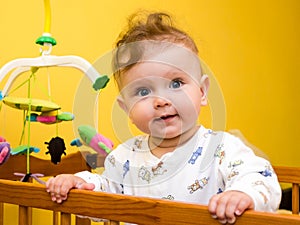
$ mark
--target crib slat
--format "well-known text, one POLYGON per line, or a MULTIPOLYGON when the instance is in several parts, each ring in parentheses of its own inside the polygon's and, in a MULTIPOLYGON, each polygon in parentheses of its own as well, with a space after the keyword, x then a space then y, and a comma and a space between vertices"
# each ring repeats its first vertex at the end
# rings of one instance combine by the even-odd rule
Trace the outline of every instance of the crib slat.
POLYGON ((28 207, 24 206, 21 206, 20 204, 19 209, 19 225, 28 225, 28 207))
POLYGON ((58 225, 59 224, 58 221, 58 212, 54 211, 53 212, 53 218, 52 216, 53 220, 53 225, 58 225))
POLYGON ((292 187, 292 213, 295 214, 299 214, 299 184, 293 184, 292 187))
POLYGON ((0 202, 0 225, 3 225, 4 224, 4 220, 3 216, 4 212, 3 214, 4 210, 4 203, 0 202))
POLYGON ((87 218, 81 218, 76 216, 76 220, 75 218, 76 222, 76 225, 90 225, 91 224, 91 220, 87 218))
POLYGON ((62 212, 61 213, 60 217, 61 215, 61 225, 71 225, 71 214, 62 212))
POLYGON ((27 219, 28 217, 27 222, 28 220, 27 225, 32 225, 32 208, 30 207, 28 207, 27 212, 27 219))

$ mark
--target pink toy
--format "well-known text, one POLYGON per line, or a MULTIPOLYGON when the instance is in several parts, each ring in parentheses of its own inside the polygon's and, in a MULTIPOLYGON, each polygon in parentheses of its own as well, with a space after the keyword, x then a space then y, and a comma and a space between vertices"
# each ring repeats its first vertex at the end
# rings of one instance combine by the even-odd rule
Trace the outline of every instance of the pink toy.
MULTIPOLYGON (((86 125, 82 125, 78 127, 79 134, 82 140, 85 144, 89 146, 93 149, 100 154, 105 155, 105 156, 109 153, 110 153, 113 148, 113 142, 109 139, 98 133, 97 132, 93 127, 86 125)), ((71 145, 81 146, 82 144, 79 139, 76 139, 71 142, 71 145)))
POLYGON ((8 159, 10 155, 10 144, 7 142, 6 141, 3 137, 0 137, 0 165, 1 165, 8 160, 8 159))

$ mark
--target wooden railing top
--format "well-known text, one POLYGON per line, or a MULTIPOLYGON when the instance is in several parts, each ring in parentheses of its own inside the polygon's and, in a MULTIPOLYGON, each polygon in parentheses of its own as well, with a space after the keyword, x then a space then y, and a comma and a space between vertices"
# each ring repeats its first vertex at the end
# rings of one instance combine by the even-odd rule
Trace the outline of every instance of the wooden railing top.
POLYGON ((280 182, 293 183, 300 184, 300 167, 296 167, 280 166, 273 166, 274 169, 277 175, 280 182))
MULTIPOLYGON (((156 224, 161 225, 185 225, 220 224, 216 220, 212 219, 206 206, 176 202, 172 201, 122 195, 99 192, 86 191, 82 190, 72 190, 69 194, 68 200, 60 204, 52 202, 49 195, 43 185, 30 183, 25 183, 17 181, 0 180, 0 202, 8 203, 31 207, 51 210, 75 214, 108 219, 113 220, 148 225, 156 224)), ((257 212, 250 210, 240 216, 235 224, 238 225, 244 224, 251 225, 263 225, 267 224, 278 225, 286 224, 293 225, 300 224, 300 215, 283 215, 270 213, 257 212)))

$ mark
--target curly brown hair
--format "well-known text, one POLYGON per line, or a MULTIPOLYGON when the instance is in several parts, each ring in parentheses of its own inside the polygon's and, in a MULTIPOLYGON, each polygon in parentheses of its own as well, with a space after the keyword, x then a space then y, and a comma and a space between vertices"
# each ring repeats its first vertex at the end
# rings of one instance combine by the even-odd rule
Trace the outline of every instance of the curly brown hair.
POLYGON ((173 25, 173 21, 170 15, 166 13, 160 12, 150 13, 141 11, 132 15, 128 18, 128 24, 125 30, 121 32, 116 42, 116 50, 113 57, 113 67, 115 80, 117 81, 119 88, 120 86, 120 75, 128 70, 138 61, 137 57, 141 57, 141 54, 137 54, 137 52, 142 50, 135 47, 129 47, 131 50, 125 49, 130 43, 135 43, 141 41, 147 40, 154 41, 165 41, 173 43, 182 45, 189 49, 196 54, 198 54, 198 49, 195 43, 191 37, 185 32, 177 28, 173 25), (122 62, 122 58, 127 58, 128 51, 134 51, 134 54, 130 54, 130 59, 127 60, 126 63, 122 62), (133 63, 128 63, 130 61, 133 63))

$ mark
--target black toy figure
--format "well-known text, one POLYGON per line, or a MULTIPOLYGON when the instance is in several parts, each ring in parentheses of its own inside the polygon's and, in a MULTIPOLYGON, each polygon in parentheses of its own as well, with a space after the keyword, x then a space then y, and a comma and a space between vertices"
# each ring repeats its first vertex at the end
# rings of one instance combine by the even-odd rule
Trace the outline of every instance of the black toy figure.
POLYGON ((61 160, 61 158, 62 154, 66 155, 65 149, 66 150, 65 144, 63 139, 59 137, 55 137, 50 140, 50 142, 46 142, 44 143, 48 145, 47 147, 49 151, 45 153, 47 154, 49 153, 51 157, 51 162, 55 164, 58 164, 61 160))

